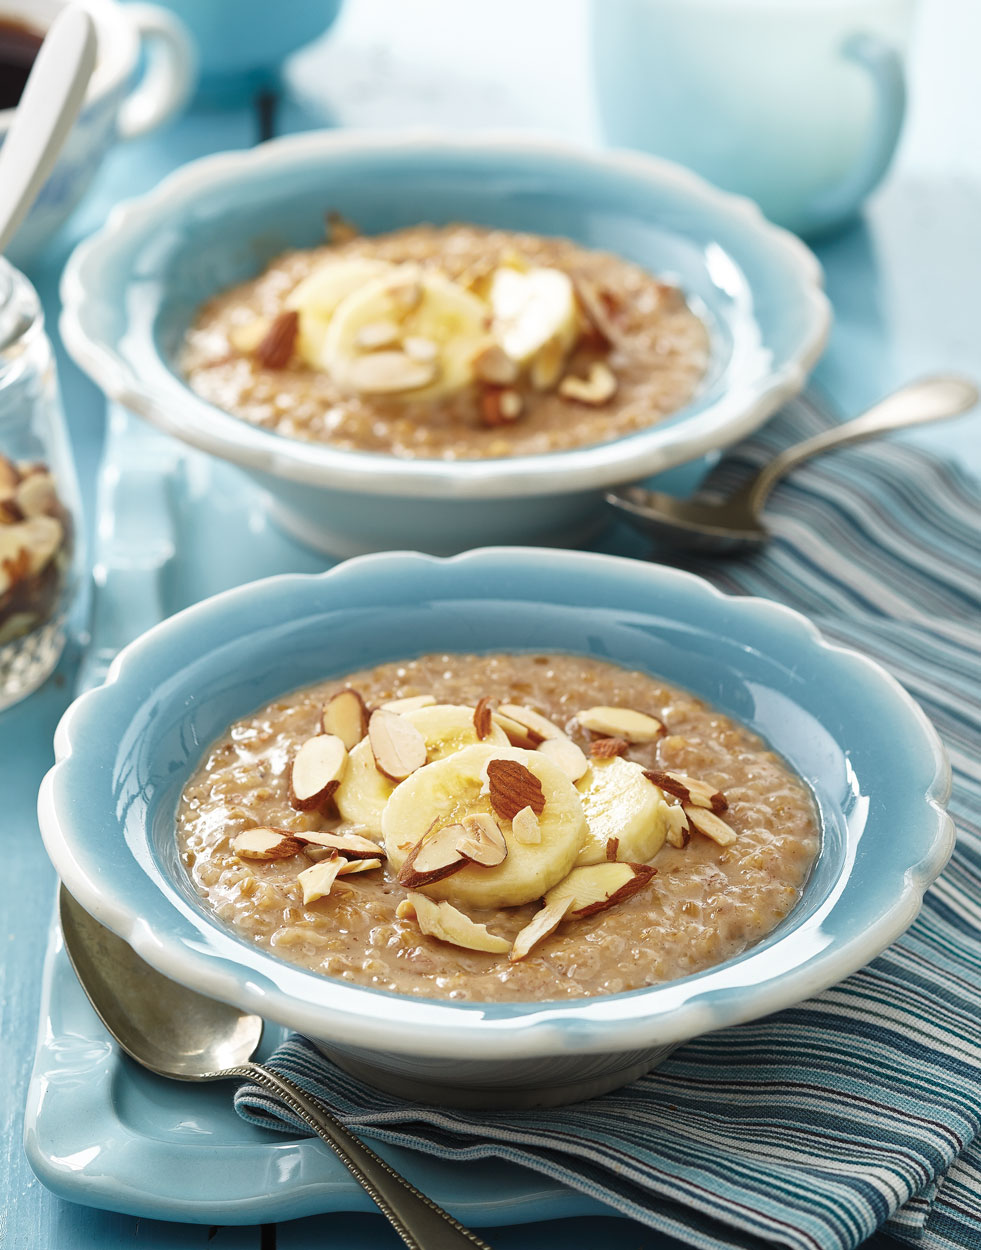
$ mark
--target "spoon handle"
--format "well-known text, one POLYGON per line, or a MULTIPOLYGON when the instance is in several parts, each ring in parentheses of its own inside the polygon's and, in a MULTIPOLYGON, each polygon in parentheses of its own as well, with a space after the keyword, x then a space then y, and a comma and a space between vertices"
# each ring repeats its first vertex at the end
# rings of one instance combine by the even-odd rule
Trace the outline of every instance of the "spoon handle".
POLYGON ((223 1075, 245 1077, 273 1093, 333 1150, 372 1199, 410 1250, 492 1250, 488 1245, 423 1194, 352 1134, 329 1112, 290 1081, 262 1065, 250 1063, 226 1070, 223 1075))
POLYGON ((745 489, 751 509, 760 508, 775 484, 788 472, 806 460, 834 449, 861 442, 888 432, 950 418, 968 410, 978 402, 978 390, 969 380, 953 375, 941 375, 915 381, 893 393, 858 417, 788 448, 767 464, 745 489))

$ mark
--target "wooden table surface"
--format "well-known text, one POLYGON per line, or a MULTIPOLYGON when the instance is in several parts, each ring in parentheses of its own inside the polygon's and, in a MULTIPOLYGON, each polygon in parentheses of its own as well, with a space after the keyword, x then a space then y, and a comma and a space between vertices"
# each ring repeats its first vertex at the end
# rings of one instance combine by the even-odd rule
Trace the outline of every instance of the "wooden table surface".
MULTIPOLYGON (((859 225, 817 247, 837 317, 832 340, 815 376, 846 415, 918 373, 951 368, 981 377, 977 305, 981 288, 981 81, 974 62, 981 45, 981 7, 973 0, 932 0, 923 10, 911 53, 911 111, 897 163, 859 225)), ((586 62, 584 5, 566 0, 509 0, 460 6, 449 0, 351 0, 333 33, 294 59, 277 119, 282 132, 331 125, 388 126, 418 123, 460 128, 507 126, 596 141, 586 62)), ((23 1106, 37 1030, 40 973, 55 883, 39 838, 33 806, 38 782, 51 761, 51 736, 69 699, 76 656, 69 655, 47 687, 19 707, 0 715, 0 794, 7 851, 0 911, 6 950, 0 964, 0 1037, 2 1041, 0 1250, 99 1250, 119 1246, 224 1250, 382 1249, 398 1243, 379 1216, 323 1216, 274 1226, 213 1228, 165 1223, 102 1212, 56 1199, 34 1178, 22 1150, 23 1106)), ((57 280, 71 245, 101 223, 113 203, 154 185, 163 173, 197 155, 256 142, 253 109, 195 110, 169 129, 111 153, 81 208, 30 273, 42 294, 54 338, 57 280)), ((571 1250, 599 1245, 649 1250, 667 1243, 625 1220, 599 1218, 494 1230, 491 1239, 497 1250, 571 1250)), ((103 398, 66 358, 56 342, 62 386, 90 521, 105 415, 103 398)), ((947 451, 981 474, 981 412, 908 437, 947 451)))

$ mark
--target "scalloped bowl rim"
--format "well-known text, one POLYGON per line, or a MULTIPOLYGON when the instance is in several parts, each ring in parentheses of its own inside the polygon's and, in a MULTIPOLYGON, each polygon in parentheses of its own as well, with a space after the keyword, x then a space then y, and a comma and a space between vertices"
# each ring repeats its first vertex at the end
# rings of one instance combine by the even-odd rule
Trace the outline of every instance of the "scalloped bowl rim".
POLYGON ((801 389, 826 344, 831 326, 831 305, 823 289, 823 271, 814 255, 797 236, 769 222, 752 200, 717 189, 690 170, 657 157, 623 150, 593 150, 540 137, 492 131, 461 137, 423 128, 402 132, 310 132, 278 138, 254 148, 218 153, 194 160, 168 175, 151 191, 116 206, 101 229, 79 244, 68 261, 61 283, 61 333, 69 353, 107 395, 188 444, 252 470, 311 485, 413 497, 497 497, 556 494, 620 483, 690 460, 747 436, 801 389), (202 399, 175 376, 173 393, 160 393, 141 382, 108 343, 90 335, 84 324, 86 309, 106 298, 96 294, 106 257, 145 233, 170 205, 259 168, 271 172, 302 159, 387 151, 473 155, 539 154, 573 162, 598 173, 611 169, 674 190, 733 217, 787 263, 808 318, 796 348, 767 375, 747 382, 703 409, 609 441, 575 449, 492 460, 404 459, 380 453, 353 451, 295 439, 246 423, 202 399))
MULTIPOLYGON (((322 574, 284 574, 229 590, 182 611, 146 632, 118 654, 104 685, 81 695, 66 711, 55 734, 56 762, 40 786, 39 819, 46 848, 68 890, 147 961, 174 980, 315 1037, 366 1049, 384 1049, 440 1058, 532 1058, 561 1052, 599 1053, 672 1043, 788 1007, 847 977, 896 940, 918 914, 924 892, 946 864, 954 845, 954 827, 944 805, 950 791, 950 765, 934 728, 920 707, 884 668, 858 652, 827 641, 805 616, 776 602, 748 596, 727 596, 693 573, 590 553, 529 551, 527 548, 489 548, 445 559, 404 552, 358 557, 322 574), (256 947, 246 947, 207 912, 188 940, 186 920, 168 899, 169 913, 176 917, 175 931, 154 932, 116 884, 91 873, 76 858, 74 845, 85 847, 76 811, 58 811, 54 787, 65 770, 83 764, 97 733, 102 704, 121 700, 126 705, 129 674, 138 670, 145 654, 172 648, 195 624, 214 614, 236 620, 248 603, 289 585, 337 584, 344 579, 384 576, 410 561, 441 567, 465 564, 493 567, 496 561, 529 561, 544 555, 586 578, 597 562, 622 578, 645 579, 653 566, 657 576, 702 603, 723 600, 743 620, 769 625, 887 691, 896 709, 896 722, 915 733, 933 768, 920 819, 930 826, 917 862, 903 865, 903 891, 854 937, 821 951, 807 965, 753 984, 745 981, 756 947, 736 959, 681 980, 621 994, 543 1003, 452 1003, 360 987, 299 969, 256 947), (749 992, 734 997, 725 992, 751 984, 749 992), (286 978, 303 992, 284 990, 279 983, 286 978)), ((792 927, 771 949, 795 937, 792 927)))

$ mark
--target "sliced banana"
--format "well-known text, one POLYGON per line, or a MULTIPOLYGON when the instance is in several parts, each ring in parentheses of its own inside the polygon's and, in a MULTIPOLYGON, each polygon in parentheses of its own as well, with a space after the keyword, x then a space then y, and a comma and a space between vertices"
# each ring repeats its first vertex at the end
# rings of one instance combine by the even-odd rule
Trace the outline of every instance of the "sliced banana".
POLYGON ((425 887, 427 895, 469 907, 517 906, 537 899, 569 873, 588 833, 579 792, 558 766, 541 753, 516 747, 482 744, 467 747, 417 771, 394 791, 382 815, 382 830, 392 868, 398 872, 412 848, 430 832, 479 812, 493 814, 507 842, 508 857, 494 868, 472 863, 425 887), (540 837, 536 843, 523 842, 515 836, 510 822, 492 807, 487 782, 487 765, 494 760, 517 761, 539 781, 545 799, 538 817, 540 837))
POLYGON ((392 263, 367 257, 352 257, 343 259, 327 260, 312 271, 291 293, 286 301, 286 307, 299 312, 299 327, 297 350, 302 359, 313 368, 325 369, 323 346, 330 321, 341 302, 368 283, 394 270, 396 266, 392 263))
MULTIPOLYGON (((365 828, 375 835, 380 834, 382 827, 382 813, 396 786, 377 769, 369 738, 364 738, 353 747, 348 758, 348 766, 333 798, 345 821, 365 828)), ((403 713, 406 719, 418 729, 426 742, 428 763, 433 762, 480 741, 473 719, 474 709, 465 705, 434 704, 403 713)), ((493 724, 485 741, 503 746, 508 744, 507 735, 493 724)))
POLYGON ((597 864, 607 859, 607 845, 610 839, 617 839, 616 858, 622 861, 645 863, 655 856, 663 844, 672 821, 672 810, 665 801, 662 791, 647 778, 640 764, 618 757, 606 759, 593 759, 587 772, 577 783, 589 830, 587 839, 576 862, 579 866, 597 864))
POLYGON ((561 356, 571 348, 578 334, 578 315, 574 287, 568 276, 560 270, 549 268, 535 268, 522 272, 510 266, 496 269, 490 282, 489 297, 492 314, 492 334, 508 356, 521 364, 527 364, 548 345, 554 344, 561 356))
POLYGON ((342 301, 331 318, 323 344, 323 359, 327 369, 341 385, 355 391, 418 398, 429 398, 459 390, 474 380, 473 358, 490 342, 486 326, 487 306, 477 297, 439 272, 425 271, 414 265, 401 265, 359 287, 342 301), (364 328, 393 321, 401 327, 401 349, 386 351, 383 370, 363 346, 364 328), (423 359, 419 347, 424 342, 433 345, 429 359, 423 359))

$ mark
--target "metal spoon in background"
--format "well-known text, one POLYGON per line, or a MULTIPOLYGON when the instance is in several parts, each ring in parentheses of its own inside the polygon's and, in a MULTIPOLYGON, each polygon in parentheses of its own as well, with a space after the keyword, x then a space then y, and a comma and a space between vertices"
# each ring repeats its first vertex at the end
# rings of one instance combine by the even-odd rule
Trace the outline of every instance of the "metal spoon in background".
POLYGON ((81 8, 71 7, 60 13, 47 32, 26 84, 11 127, 0 151, 0 254, 5 249, 22 222, 51 171, 80 110, 96 59, 96 38, 91 17, 81 8))
POLYGON ((210 1081, 228 1078, 246 1078, 274 1094, 333 1150, 381 1210, 409 1250, 490 1250, 488 1245, 424 1195, 346 1129, 338 1120, 291 1082, 251 1059, 262 1033, 262 1019, 209 999, 172 981, 146 963, 125 942, 89 915, 62 885, 59 900, 60 921, 67 954, 82 987, 106 1028, 129 1058, 158 1075, 184 1081, 210 1081))
POLYGON ((718 553, 764 544, 770 536, 761 515, 763 504, 777 482, 791 470, 812 457, 892 431, 946 419, 963 413, 978 403, 978 389, 967 379, 952 375, 922 379, 903 387, 858 417, 782 451, 743 486, 728 497, 683 499, 633 486, 606 493, 606 501, 633 527, 676 549, 693 549, 718 553))

